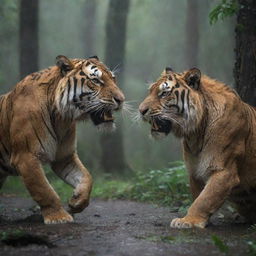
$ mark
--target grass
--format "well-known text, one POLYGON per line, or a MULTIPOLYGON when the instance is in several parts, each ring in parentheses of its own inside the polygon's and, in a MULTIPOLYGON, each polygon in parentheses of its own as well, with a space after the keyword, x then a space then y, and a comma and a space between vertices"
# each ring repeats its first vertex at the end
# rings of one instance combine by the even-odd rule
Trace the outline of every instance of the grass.
MULTIPOLYGON (((105 178, 94 178, 94 185, 92 193, 92 198, 113 199, 124 199, 152 203, 165 206, 170 206, 175 209, 184 211, 191 201, 188 185, 187 174, 183 162, 175 162, 170 164, 170 167, 163 170, 151 170, 147 172, 137 172, 133 177, 128 180, 114 180, 109 177, 105 178)), ((47 177, 54 188, 65 203, 71 196, 72 194, 72 188, 63 182, 60 178, 56 177, 53 173, 46 169, 47 177)), ((30 196, 21 181, 20 177, 9 177, 7 182, 4 185, 2 192, 10 194, 18 194, 22 196, 30 196)))

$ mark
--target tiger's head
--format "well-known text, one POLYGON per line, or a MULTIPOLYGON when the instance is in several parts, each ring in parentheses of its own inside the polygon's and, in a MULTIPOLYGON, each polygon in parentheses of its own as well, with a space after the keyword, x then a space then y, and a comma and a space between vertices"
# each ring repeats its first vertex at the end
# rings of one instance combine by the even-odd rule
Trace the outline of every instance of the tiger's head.
POLYGON ((143 120, 149 122, 151 125, 151 133, 153 137, 158 138, 166 137, 171 131, 178 137, 182 137, 189 134, 197 129, 202 119, 204 109, 202 95, 200 91, 200 83, 201 75, 200 70, 194 68, 182 73, 175 73, 171 68, 167 67, 162 73, 159 79, 149 87, 149 94, 139 106, 139 110, 143 120))
POLYGON ((104 129, 111 130, 115 128, 114 121, 113 112, 121 109, 125 98, 121 90, 118 88, 114 74, 101 62, 96 55, 87 59, 73 59, 71 60, 64 56, 57 56, 56 60, 56 64, 59 69, 62 77, 58 83, 55 101, 58 109, 63 116, 68 116, 76 120, 80 120, 85 118, 89 115, 94 124, 99 127, 104 129))

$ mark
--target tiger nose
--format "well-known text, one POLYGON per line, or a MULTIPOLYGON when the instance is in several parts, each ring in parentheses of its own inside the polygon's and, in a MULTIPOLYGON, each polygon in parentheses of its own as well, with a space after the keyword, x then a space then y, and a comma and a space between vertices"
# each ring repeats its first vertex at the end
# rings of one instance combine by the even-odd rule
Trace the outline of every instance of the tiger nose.
POLYGON ((144 105, 140 104, 139 109, 140 113, 144 116, 149 110, 150 109, 146 106, 142 106, 144 105))
POLYGON ((115 102, 120 106, 124 101, 125 100, 125 96, 122 94, 118 95, 116 95, 113 97, 115 102))

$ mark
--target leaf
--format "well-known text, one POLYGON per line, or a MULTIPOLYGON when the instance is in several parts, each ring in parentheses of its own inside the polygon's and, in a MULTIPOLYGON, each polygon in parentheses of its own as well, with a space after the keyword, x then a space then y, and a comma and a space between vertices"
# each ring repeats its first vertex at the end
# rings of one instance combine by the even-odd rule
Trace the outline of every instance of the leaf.
POLYGON ((239 9, 239 5, 237 1, 238 0, 222 0, 220 4, 219 4, 214 8, 210 11, 209 16, 210 24, 212 25, 216 23, 219 19, 223 20, 228 17, 230 17, 237 13, 239 9))
POLYGON ((212 235, 211 238, 215 245, 219 250, 219 251, 227 254, 229 250, 228 246, 216 235, 212 235))

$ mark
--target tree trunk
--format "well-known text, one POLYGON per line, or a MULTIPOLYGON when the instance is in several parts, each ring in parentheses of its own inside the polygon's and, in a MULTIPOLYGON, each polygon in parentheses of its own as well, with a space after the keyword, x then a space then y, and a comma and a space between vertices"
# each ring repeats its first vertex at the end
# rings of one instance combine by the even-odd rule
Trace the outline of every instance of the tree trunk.
MULTIPOLYGON (((105 63, 112 69, 117 65, 124 65, 125 53, 126 31, 127 18, 129 9, 130 0, 110 0, 109 4, 107 17, 106 24, 106 36, 105 59, 105 63)), ((102 167, 105 172, 112 172, 124 173, 129 169, 125 159, 123 141, 122 129, 122 125, 119 121, 118 127, 115 133, 111 134, 103 134, 101 138, 102 151, 101 164, 102 167)), ((122 89, 123 81, 123 72, 118 77, 119 85, 122 89)))
POLYGON ((83 14, 85 18, 85 23, 81 25, 83 25, 82 31, 83 29, 85 33, 81 33, 82 38, 82 42, 84 42, 85 51, 86 57, 97 55, 94 51, 95 51, 94 42, 95 42, 96 20, 95 18, 96 14, 97 0, 86 0, 83 10, 83 14))
POLYGON ((19 41, 20 61, 20 78, 24 78, 27 75, 33 72, 38 70, 38 13, 39 9, 38 0, 21 0, 20 3, 20 17, 19 15, 20 23, 19 41))
POLYGON ((187 4, 186 25, 186 58, 185 58, 188 65, 188 68, 192 68, 197 66, 198 64, 198 54, 199 34, 199 30, 198 25, 199 27, 198 16, 198 0, 187 0, 187 4))
POLYGON ((239 0, 240 7, 237 16, 237 25, 235 30, 236 36, 236 42, 235 53, 236 61, 234 69, 234 74, 237 91, 243 100, 251 105, 256 106, 256 0, 239 0))

